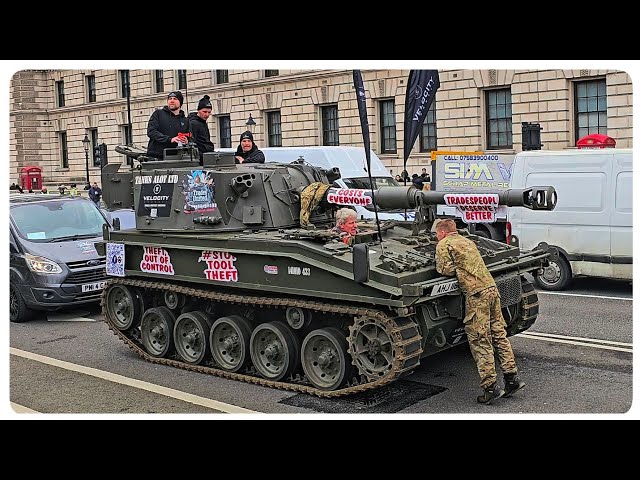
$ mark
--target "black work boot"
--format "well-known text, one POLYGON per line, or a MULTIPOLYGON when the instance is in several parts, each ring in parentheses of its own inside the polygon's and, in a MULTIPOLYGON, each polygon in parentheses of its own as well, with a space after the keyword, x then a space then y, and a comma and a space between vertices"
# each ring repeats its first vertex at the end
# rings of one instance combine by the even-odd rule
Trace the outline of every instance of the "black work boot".
POLYGON ((478 403, 485 404, 489 404, 495 399, 502 397, 506 393, 495 381, 493 384, 485 388, 484 389, 484 394, 477 397, 478 403))
POLYGON ((504 374, 505 384, 505 397, 508 397, 525 387, 525 383, 518 378, 517 374, 504 374))

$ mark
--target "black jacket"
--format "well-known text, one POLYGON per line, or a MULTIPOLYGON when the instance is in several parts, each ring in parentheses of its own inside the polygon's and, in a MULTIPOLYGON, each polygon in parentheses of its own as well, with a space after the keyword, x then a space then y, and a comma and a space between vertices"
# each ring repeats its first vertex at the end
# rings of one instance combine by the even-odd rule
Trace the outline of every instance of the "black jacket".
POLYGON ((191 112, 188 117, 193 138, 201 155, 207 152, 214 152, 214 146, 210 139, 210 133, 208 127, 207 122, 197 115, 197 112, 191 112))
MULTIPOLYGON (((254 142, 252 148, 249 152, 243 152, 242 147, 239 145, 237 148, 235 155, 243 158, 245 163, 265 163, 265 157, 262 151, 258 149, 254 142)), ((237 159, 235 163, 238 163, 237 159)))
POLYGON ((88 194, 91 200, 98 203, 102 195, 102 191, 100 187, 95 188, 92 185, 88 192, 88 194))
POLYGON ((175 137, 178 133, 188 133, 189 129, 188 121, 181 109, 179 115, 173 115, 167 106, 162 107, 164 108, 155 111, 151 116, 148 123, 147 134, 150 140, 147 149, 147 156, 163 159, 163 152, 165 148, 174 148, 178 145, 171 142, 171 138, 175 137))

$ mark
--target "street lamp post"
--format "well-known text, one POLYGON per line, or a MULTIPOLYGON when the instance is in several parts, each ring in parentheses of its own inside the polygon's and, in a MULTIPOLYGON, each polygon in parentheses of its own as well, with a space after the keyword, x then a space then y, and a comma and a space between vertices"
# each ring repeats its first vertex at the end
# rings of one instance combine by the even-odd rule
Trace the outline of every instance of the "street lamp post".
POLYGON ((90 183, 89 170, 89 153, 90 143, 91 143, 86 133, 85 136, 83 140, 82 141, 85 153, 86 176, 86 181, 88 185, 90 183))

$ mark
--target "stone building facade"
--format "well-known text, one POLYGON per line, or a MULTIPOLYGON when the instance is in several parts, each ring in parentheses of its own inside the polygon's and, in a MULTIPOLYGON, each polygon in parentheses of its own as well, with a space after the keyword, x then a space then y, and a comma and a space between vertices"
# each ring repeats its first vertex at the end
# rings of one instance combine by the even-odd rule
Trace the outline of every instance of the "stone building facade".
MULTIPOLYGON (((42 167, 45 184, 83 182, 86 178, 86 157, 82 140, 87 136, 92 147, 99 143, 107 144, 109 163, 125 161, 113 148, 130 137, 135 145, 146 147, 148 140, 146 135, 147 121, 154 110, 165 105, 168 92, 180 88, 185 97, 184 111, 195 111, 198 100, 208 93, 213 106, 209 127, 214 145, 236 147, 250 117, 256 122, 251 128, 258 146, 362 145, 362 136, 351 70, 21 70, 13 75, 10 86, 10 181, 17 181, 21 167, 35 165, 42 167), (127 103, 126 84, 130 86, 127 103)), ((629 73, 613 70, 439 70, 440 86, 421 138, 415 143, 407 164, 410 174, 430 164, 430 151, 434 148, 447 151, 492 151, 496 153, 515 153, 522 150, 521 122, 540 123, 543 149, 572 149, 582 133, 605 133, 615 139, 618 147, 632 147, 632 85, 629 73)), ((372 148, 394 175, 401 172, 404 158, 404 105, 409 70, 363 70, 372 148)), ((99 178, 99 167, 94 166, 94 150, 89 151, 89 174, 92 181, 99 178)))

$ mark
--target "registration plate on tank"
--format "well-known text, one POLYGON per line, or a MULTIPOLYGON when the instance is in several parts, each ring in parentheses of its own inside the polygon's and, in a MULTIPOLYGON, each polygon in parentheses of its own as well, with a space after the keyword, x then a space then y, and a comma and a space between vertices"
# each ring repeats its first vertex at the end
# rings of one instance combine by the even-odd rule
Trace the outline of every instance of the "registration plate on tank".
POLYGON ((100 282, 96 282, 87 284, 83 284, 81 287, 83 293, 88 292, 98 291, 104 288, 105 282, 106 281, 102 281, 100 282))
POLYGON ((442 283, 434 286, 431 292, 430 296, 434 296, 441 295, 453 292, 458 290, 458 280, 453 280, 448 282, 442 283))

